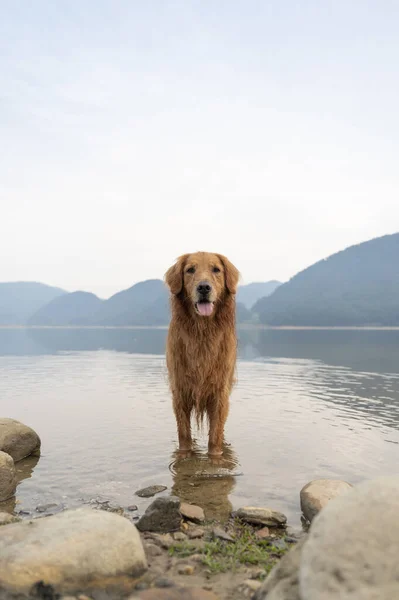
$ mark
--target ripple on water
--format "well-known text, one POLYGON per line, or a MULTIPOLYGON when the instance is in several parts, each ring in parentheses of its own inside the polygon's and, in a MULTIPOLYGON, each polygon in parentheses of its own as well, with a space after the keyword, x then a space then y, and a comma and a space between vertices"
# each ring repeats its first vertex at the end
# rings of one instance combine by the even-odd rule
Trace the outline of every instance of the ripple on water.
POLYGON ((399 456, 399 377, 393 374, 363 372, 308 359, 277 359, 238 363, 238 384, 233 392, 226 430, 227 445, 223 457, 211 460, 206 453, 206 434, 197 435, 197 448, 191 456, 183 458, 176 455, 176 431, 167 382, 164 357, 99 350, 30 356, 0 356, 0 393, 3 414, 23 421, 38 431, 42 439, 42 456, 37 464, 21 466, 21 482, 18 488, 18 509, 33 510, 37 504, 56 502, 73 507, 98 495, 124 506, 136 503, 142 512, 150 501, 134 497, 135 490, 154 484, 168 485, 168 490, 185 500, 203 506, 208 517, 224 518, 232 509, 244 504, 268 504, 287 513, 291 521, 299 521, 299 489, 311 479, 318 477, 337 477, 354 482, 386 472, 396 472, 399 456))

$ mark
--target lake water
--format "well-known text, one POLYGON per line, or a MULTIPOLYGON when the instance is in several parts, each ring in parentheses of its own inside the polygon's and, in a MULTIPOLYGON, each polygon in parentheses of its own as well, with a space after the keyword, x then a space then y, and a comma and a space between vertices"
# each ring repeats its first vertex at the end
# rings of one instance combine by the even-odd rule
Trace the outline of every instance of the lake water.
POLYGON ((21 481, 17 490, 16 503, 7 504, 9 509, 33 511, 37 505, 49 503, 72 507, 94 499, 107 500, 124 507, 137 503, 140 514, 151 501, 135 497, 135 491, 148 485, 161 484, 183 499, 203 505, 208 517, 225 518, 231 509, 247 504, 269 506, 286 513, 292 526, 300 525, 299 490, 313 478, 339 478, 355 483, 364 479, 397 472, 399 463, 399 331, 345 330, 239 330, 238 382, 231 398, 231 407, 226 430, 227 446, 224 458, 213 463, 206 457, 206 434, 197 437, 197 453, 193 458, 176 460, 176 430, 168 388, 164 353, 166 329, 0 329, 0 415, 17 419, 33 427, 43 439, 41 459, 29 459, 17 464, 21 481))

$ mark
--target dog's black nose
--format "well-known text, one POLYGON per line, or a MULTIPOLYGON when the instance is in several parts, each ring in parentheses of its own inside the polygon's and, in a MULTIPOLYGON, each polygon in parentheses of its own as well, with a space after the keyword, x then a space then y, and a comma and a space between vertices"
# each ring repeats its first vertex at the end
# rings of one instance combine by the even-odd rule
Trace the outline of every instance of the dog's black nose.
POLYGON ((212 289, 212 286, 206 281, 202 281, 198 284, 197 288, 197 292, 202 295, 206 295, 210 293, 212 289))

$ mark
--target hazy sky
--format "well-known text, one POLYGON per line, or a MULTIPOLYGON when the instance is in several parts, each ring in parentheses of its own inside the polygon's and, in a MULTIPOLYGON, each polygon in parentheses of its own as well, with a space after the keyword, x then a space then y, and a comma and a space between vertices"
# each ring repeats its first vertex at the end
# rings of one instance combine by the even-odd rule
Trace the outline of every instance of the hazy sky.
POLYGON ((243 281, 286 279, 317 260, 354 243, 399 230, 399 2, 386 0, 195 0, 2 0, 0 26, 0 203, 0 281, 37 280, 71 290, 84 289, 105 296, 145 278, 160 277, 179 254, 200 249, 228 254, 243 274, 243 281))

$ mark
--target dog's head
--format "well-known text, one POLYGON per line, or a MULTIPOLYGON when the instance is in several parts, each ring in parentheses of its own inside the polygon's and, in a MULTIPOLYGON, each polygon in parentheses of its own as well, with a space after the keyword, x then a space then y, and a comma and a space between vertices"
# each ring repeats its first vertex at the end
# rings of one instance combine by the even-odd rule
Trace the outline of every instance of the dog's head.
POLYGON ((236 294, 239 277, 239 273, 235 266, 225 257, 219 254, 203 252, 182 255, 166 273, 165 280, 173 295, 178 295, 184 293, 184 297, 191 302, 197 315, 204 317, 213 316, 215 307, 222 301, 226 294, 236 294))

